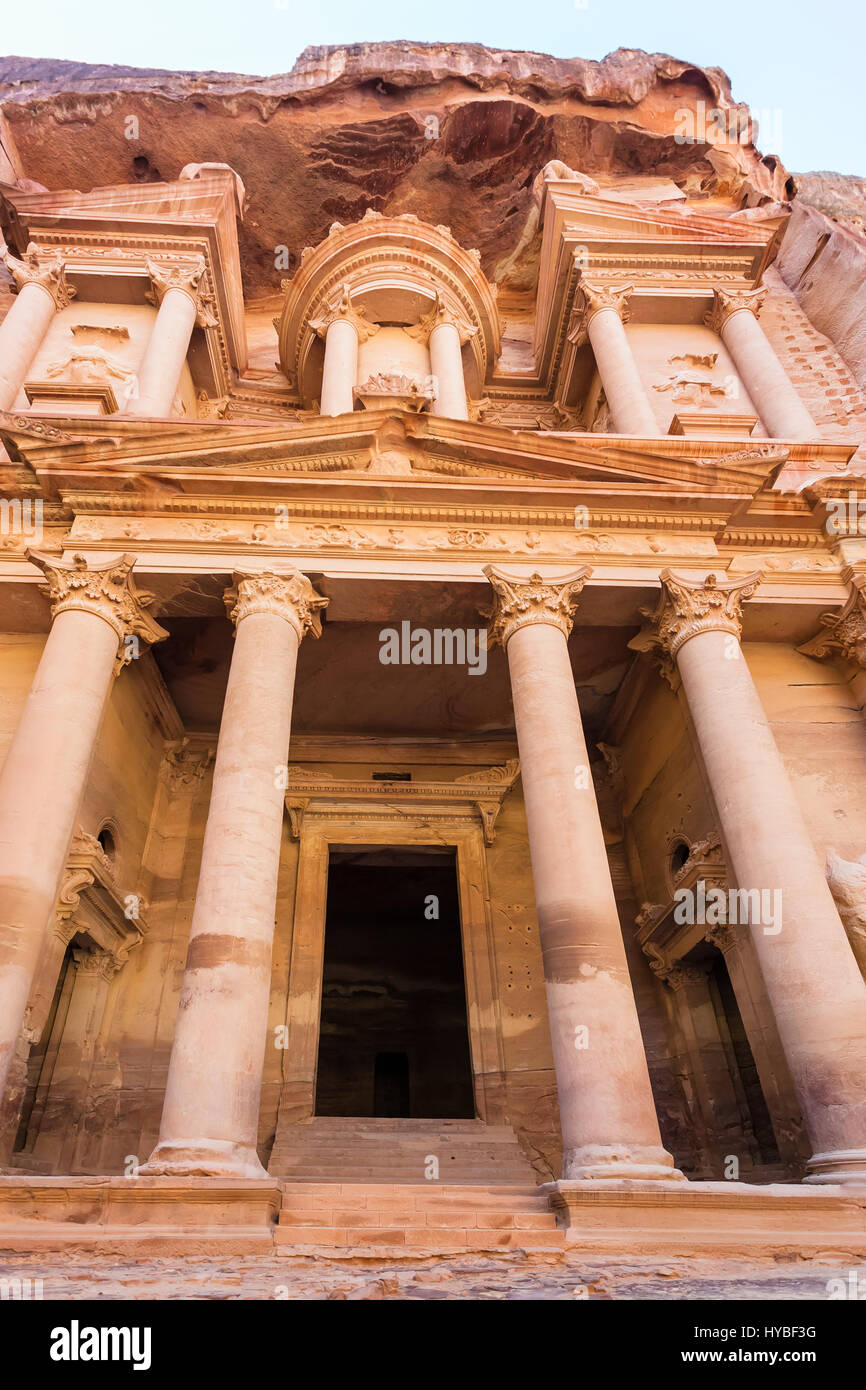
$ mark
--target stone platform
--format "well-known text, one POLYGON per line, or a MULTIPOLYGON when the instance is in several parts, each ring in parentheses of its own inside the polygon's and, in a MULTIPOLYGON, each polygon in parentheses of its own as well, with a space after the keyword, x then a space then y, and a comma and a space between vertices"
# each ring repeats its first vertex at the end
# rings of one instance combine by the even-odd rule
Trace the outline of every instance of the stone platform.
POLYGON ((86 1251, 103 1255, 312 1254, 323 1258, 416 1257, 425 1254, 496 1251, 578 1252, 619 1256, 710 1256, 748 1258, 866 1257, 866 1190, 776 1184, 758 1187, 730 1183, 561 1183, 543 1185, 492 1183, 229 1182, 213 1179, 90 1177, 60 1178, 0 1176, 0 1253, 86 1251))

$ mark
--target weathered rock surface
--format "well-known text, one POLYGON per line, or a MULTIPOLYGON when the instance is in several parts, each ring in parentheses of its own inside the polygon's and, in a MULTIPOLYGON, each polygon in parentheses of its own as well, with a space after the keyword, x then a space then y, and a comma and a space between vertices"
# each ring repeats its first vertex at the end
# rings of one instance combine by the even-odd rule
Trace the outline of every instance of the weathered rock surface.
POLYGON ((486 274, 509 262, 532 211, 532 181, 548 160, 558 159, 600 180, 651 174, 729 209, 783 201, 794 194, 794 183, 776 158, 737 138, 749 111, 733 102, 727 75, 664 55, 621 48, 599 62, 458 45, 397 43, 308 48, 289 73, 266 77, 212 73, 179 73, 15 57, 0 59, 0 117, 13 164, 6 176, 54 188, 175 179, 188 162, 223 161, 239 172, 250 197, 240 245, 248 296, 275 293, 287 270, 293 274, 304 246, 320 242, 332 221, 353 222, 369 207, 388 213, 413 212, 426 221, 449 224, 462 245, 479 248, 486 274), (684 113, 695 112, 701 109, 730 112, 731 138, 718 143, 698 138, 683 142, 684 113))

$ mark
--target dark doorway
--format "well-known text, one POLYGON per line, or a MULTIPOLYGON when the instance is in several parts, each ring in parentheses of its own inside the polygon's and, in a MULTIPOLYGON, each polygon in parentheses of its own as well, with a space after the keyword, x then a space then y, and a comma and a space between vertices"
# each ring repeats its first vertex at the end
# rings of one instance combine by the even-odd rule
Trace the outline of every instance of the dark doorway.
POLYGON ((709 976, 709 985, 722 1035, 729 1049, 728 1058, 729 1068, 738 1090, 744 1100, 749 1122, 762 1164, 777 1165, 781 1160, 769 1112, 763 1092, 754 1058, 724 958, 721 952, 715 952, 709 976))
POLYGON ((330 851, 316 1104, 316 1115, 333 1116, 416 1118, 473 1118, 475 1114, 468 1036, 455 852, 433 848, 381 849, 363 847, 330 851))

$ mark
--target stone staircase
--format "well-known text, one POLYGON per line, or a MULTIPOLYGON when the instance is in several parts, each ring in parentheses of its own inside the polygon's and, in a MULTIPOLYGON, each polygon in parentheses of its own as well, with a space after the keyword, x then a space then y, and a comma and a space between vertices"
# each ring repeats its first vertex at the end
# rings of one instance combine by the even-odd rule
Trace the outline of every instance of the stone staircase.
POLYGON ((311 1248, 336 1255, 365 1255, 371 1252, 413 1255, 516 1249, 530 1251, 564 1250, 565 1238, 543 1192, 533 1186, 499 1183, 485 1186, 480 1183, 324 1183, 280 1181, 282 1201, 274 1243, 286 1253, 311 1248))
POLYGON ((510 1125, 486 1125, 478 1120, 442 1120, 317 1117, 286 1127, 279 1131, 269 1165, 269 1173, 277 1178, 313 1182, 421 1183, 427 1188, 438 1183, 535 1185, 535 1174, 510 1125))
POLYGON ((317 1117, 281 1130, 268 1169, 279 1181, 282 1202, 274 1241, 287 1252, 309 1248, 344 1256, 379 1252, 413 1254, 512 1249, 553 1250, 564 1249, 564 1236, 510 1125, 490 1126, 476 1120, 415 1120, 317 1117))

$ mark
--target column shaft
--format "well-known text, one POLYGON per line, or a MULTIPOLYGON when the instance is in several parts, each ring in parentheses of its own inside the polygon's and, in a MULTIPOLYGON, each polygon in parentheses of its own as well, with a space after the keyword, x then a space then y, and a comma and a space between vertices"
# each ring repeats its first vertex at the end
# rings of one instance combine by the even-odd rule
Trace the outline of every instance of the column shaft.
POLYGON ((0 410, 8 410, 12 408, 56 311, 54 299, 48 290, 32 282, 23 285, 0 327, 0 410))
POLYGON ((561 581, 547 587, 535 574, 526 586, 489 568, 486 572, 499 596, 499 628, 495 620, 491 635, 506 644, 519 752, 563 1141, 563 1178, 568 1179, 629 1178, 682 1179, 662 1146, 603 835, 591 777, 562 616, 566 601, 561 581), (546 616, 525 619, 532 607, 546 616), (559 622, 551 610, 558 602, 559 622))
POLYGON ((587 324, 587 334, 591 343, 613 423, 617 432, 642 437, 656 437, 661 433, 643 387, 619 313, 614 308, 602 308, 591 314, 587 324))
MULTIPOLYGON (((53 911, 74 825, 117 660, 119 641, 138 604, 150 598, 133 593, 128 577, 133 561, 130 557, 88 570, 86 566, 30 555, 46 571, 58 608, 34 680, 0 774, 0 1094, 4 1090, 8 1070, 22 1027, 33 977, 53 911), (91 593, 66 585, 71 571, 75 583, 87 576, 91 593)), ((148 619, 149 641, 166 635, 148 619)))
POLYGON ((122 413, 132 417, 167 418, 171 413, 196 320, 196 304, 187 292, 177 288, 168 288, 164 294, 139 370, 137 395, 130 397, 122 413))
POLYGON ((721 327, 721 336, 769 434, 773 437, 794 440, 814 440, 818 435, 818 429, 785 372, 752 310, 747 308, 731 313, 721 327))
POLYGON ((325 353, 320 405, 321 415, 336 416, 352 412, 354 408, 353 388, 357 383, 359 344, 358 332, 350 318, 334 318, 327 328, 325 340, 325 353))
POLYGON ((295 670, 300 637, 315 621, 315 609, 324 605, 303 576, 242 576, 228 599, 237 599, 235 644, 220 730, 198 887, 158 1144, 143 1174, 264 1178, 256 1152, 259 1104, 266 1035, 272 947, 285 788, 279 772, 287 766, 295 670))
POLYGON ((457 419, 469 419, 461 351, 460 335, 457 326, 451 322, 445 321, 437 324, 430 333, 429 344, 431 372, 436 380, 436 395, 432 408, 432 414, 457 419))
POLYGON ((866 1182, 866 990, 744 658, 728 659, 730 635, 709 630, 692 637, 679 650, 677 661, 712 791, 733 875, 740 890, 781 890, 782 923, 750 923, 753 941, 814 1151, 810 1166, 813 1181, 836 1181, 851 1175, 866 1182))

